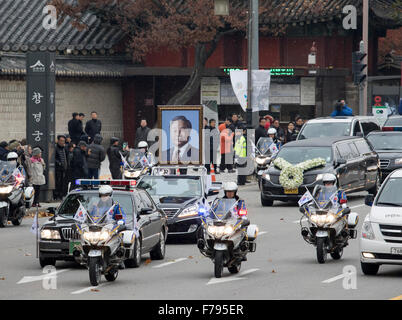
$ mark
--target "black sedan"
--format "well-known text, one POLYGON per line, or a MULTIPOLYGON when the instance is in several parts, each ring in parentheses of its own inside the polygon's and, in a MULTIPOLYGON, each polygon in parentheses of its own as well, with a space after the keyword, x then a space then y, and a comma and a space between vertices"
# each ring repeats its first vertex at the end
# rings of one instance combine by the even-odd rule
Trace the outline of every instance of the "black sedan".
MULTIPOLYGON (((80 236, 75 227, 76 222, 73 218, 79 207, 79 202, 81 202, 87 210, 99 201, 99 198, 97 189, 90 190, 80 190, 78 189, 71 192, 61 204, 58 209, 52 208, 48 211, 54 212, 55 216, 49 219, 42 227, 40 231, 39 252, 40 265, 43 267, 47 265, 55 265, 57 260, 74 261, 75 259, 73 255, 74 247, 80 240, 80 236)), ((140 236, 134 243, 125 243, 124 245, 130 247, 134 250, 139 264, 141 254, 150 253, 152 259, 154 250, 155 252, 161 247, 164 254, 165 248, 165 242, 167 234, 167 219, 165 213, 157 207, 152 199, 145 190, 137 189, 130 190, 114 190, 112 198, 119 203, 126 215, 126 225, 128 230, 133 230, 133 220, 137 218, 140 236), (142 244, 139 246, 135 245, 138 243, 142 244)))
POLYGON ((373 132, 368 135, 367 139, 373 148, 377 153, 379 155, 381 172, 382 172, 382 182, 394 170, 402 168, 402 132, 398 131, 388 132, 373 132))
POLYGON ((339 187, 349 193, 367 190, 374 195, 380 187, 381 174, 379 166, 378 156, 364 138, 358 137, 328 137, 326 138, 318 138, 291 142, 283 146, 267 170, 262 174, 261 185, 261 202, 263 206, 272 206, 275 200, 286 201, 297 201, 305 192, 307 187, 311 192, 316 185, 322 183, 322 178, 325 173, 333 173, 337 178, 339 187), (296 188, 286 188, 280 183, 281 170, 277 165, 276 159, 283 159, 288 162, 292 167, 307 161, 321 158, 326 162, 305 170, 301 178, 302 182, 300 186, 296 188))

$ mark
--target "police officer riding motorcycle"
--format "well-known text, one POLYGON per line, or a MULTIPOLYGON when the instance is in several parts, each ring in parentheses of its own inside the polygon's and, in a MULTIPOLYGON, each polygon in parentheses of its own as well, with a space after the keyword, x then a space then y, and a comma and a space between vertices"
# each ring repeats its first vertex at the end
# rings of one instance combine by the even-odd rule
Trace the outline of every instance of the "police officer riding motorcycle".
POLYGON ((197 244, 200 251, 203 255, 214 261, 214 273, 216 278, 220 278, 224 267, 227 267, 230 273, 239 273, 242 261, 247 261, 246 256, 248 252, 255 252, 256 248, 256 240, 258 229, 256 225, 251 225, 247 217, 247 211, 245 203, 237 194, 238 189, 237 184, 233 182, 229 182, 224 185, 225 196, 221 199, 217 198, 209 208, 201 208, 199 212, 202 222, 202 227, 197 244))
POLYGON ((299 201, 300 211, 307 219, 307 226, 303 226, 303 219, 300 220, 301 229, 301 233, 305 241, 316 246, 317 259, 319 263, 325 263, 327 258, 328 252, 334 260, 339 260, 342 256, 343 252, 343 248, 347 246, 349 239, 355 239, 357 235, 356 228, 358 221, 358 217, 357 213, 351 212, 347 205, 347 200, 346 193, 342 190, 337 188, 336 183, 336 176, 333 174, 324 174, 322 181, 324 185, 317 185, 314 190, 312 196, 308 190, 299 201))
POLYGON ((148 143, 144 141, 140 141, 138 144, 138 149, 130 149, 129 156, 128 154, 127 160, 128 161, 124 160, 123 175, 124 179, 131 179, 138 180, 142 176, 146 174, 150 174, 152 168, 156 163, 155 159, 152 153, 148 152, 148 143))

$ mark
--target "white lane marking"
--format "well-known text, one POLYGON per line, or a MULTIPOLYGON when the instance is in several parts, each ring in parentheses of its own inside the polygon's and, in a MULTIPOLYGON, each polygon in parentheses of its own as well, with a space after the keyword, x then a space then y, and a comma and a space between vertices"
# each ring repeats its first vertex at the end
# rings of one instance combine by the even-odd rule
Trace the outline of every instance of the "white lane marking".
POLYGON ((250 274, 259 270, 260 269, 250 269, 243 272, 238 275, 234 276, 230 276, 223 278, 211 278, 209 282, 205 285, 210 285, 228 282, 234 281, 247 279, 247 277, 242 277, 249 274, 250 274))
MULTIPOLYGON (((296 224, 300 223, 300 219, 298 220, 293 221, 294 224, 296 224)), ((307 221, 307 218, 303 218, 302 221, 302 222, 307 221)))
POLYGON ((322 283, 331 283, 344 278, 346 276, 354 275, 357 273, 352 273, 348 274, 342 274, 326 280, 322 281, 322 283))
POLYGON ((349 208, 351 209, 355 209, 360 207, 364 207, 365 205, 366 204, 362 204, 355 206, 349 208))
POLYGON ((260 236, 268 233, 267 232, 267 231, 262 231, 257 234, 260 236))
POLYGON ((73 269, 65 269, 54 272, 48 273, 40 276, 25 276, 16 284, 21 284, 33 282, 38 281, 42 281, 42 280, 50 278, 57 275, 58 274, 72 270, 73 269))
POLYGON ((156 266, 151 267, 153 268, 160 268, 173 264, 183 261, 187 260, 189 258, 180 258, 178 259, 174 259, 174 261, 172 261, 160 264, 156 266))
POLYGON ((95 290, 100 288, 101 287, 105 285, 104 283, 102 284, 101 282, 101 284, 97 286, 93 286, 89 287, 79 290, 78 290, 70 293, 74 295, 83 293, 94 289, 95 290))

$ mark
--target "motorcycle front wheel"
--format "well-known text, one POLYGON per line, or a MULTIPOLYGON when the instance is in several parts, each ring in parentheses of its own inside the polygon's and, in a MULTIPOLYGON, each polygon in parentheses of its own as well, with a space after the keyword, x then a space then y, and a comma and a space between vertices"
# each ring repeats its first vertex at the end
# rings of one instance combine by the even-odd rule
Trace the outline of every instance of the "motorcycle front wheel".
POLYGON ((90 282, 92 286, 97 286, 100 284, 101 278, 101 272, 100 259, 98 258, 90 257, 89 260, 89 274, 90 282))
POLYGON ((317 259, 320 264, 324 264, 326 262, 327 258, 326 239, 327 238, 317 238, 317 246, 316 250, 317 254, 317 259))
POLYGON ((6 227, 8 220, 8 208, 1 208, 0 211, 0 228, 2 228, 6 227))
POLYGON ((118 275, 118 270, 117 268, 113 268, 106 274, 105 275, 106 280, 112 282, 110 281, 115 281, 117 279, 118 275))
POLYGON ((223 270, 223 266, 224 252, 222 251, 216 251, 215 255, 214 264, 214 273, 216 278, 221 278, 223 270))

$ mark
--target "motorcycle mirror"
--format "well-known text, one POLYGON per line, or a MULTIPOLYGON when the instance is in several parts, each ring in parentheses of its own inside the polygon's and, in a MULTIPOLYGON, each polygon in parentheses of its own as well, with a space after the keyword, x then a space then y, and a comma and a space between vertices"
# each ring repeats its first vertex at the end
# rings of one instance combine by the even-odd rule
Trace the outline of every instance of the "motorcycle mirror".
POLYGON ((343 211, 343 216, 348 215, 346 214, 350 214, 351 211, 350 208, 345 208, 343 211))
POLYGON ((304 214, 305 212, 305 211, 304 207, 299 207, 299 212, 304 214))
POLYGON ((119 220, 117 224, 120 226, 124 225, 124 221, 123 220, 119 220))

